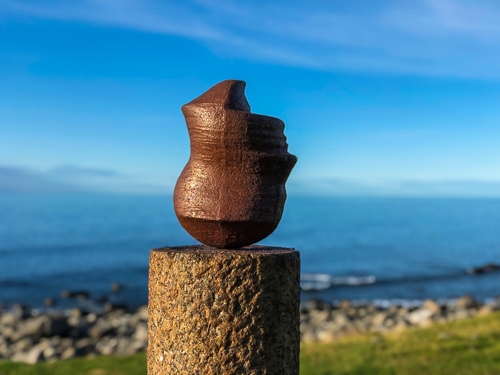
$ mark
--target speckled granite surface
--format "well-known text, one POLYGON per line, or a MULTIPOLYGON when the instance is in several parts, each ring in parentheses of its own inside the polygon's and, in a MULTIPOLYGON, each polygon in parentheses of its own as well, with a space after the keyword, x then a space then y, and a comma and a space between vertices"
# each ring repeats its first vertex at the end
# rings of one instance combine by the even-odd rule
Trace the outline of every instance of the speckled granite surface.
POLYGON ((286 375, 299 373, 299 351, 300 333, 299 329, 300 263, 299 253, 293 249, 256 246, 252 246, 238 250, 223 250, 200 246, 155 249, 150 253, 149 278, 148 375, 197 375, 228 375, 232 374, 263 375, 286 375))

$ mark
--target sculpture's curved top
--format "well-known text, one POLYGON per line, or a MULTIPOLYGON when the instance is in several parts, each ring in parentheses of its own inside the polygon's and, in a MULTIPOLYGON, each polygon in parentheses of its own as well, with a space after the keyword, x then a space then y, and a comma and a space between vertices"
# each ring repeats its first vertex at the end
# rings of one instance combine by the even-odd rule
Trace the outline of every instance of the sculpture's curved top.
POLYGON ((219 83, 197 98, 182 107, 182 111, 185 117, 190 139, 191 154, 189 160, 177 182, 174 192, 174 205, 176 214, 182 226, 196 239, 206 245, 221 248, 236 248, 252 244, 265 238, 275 230, 282 216, 286 196, 285 183, 297 159, 294 155, 289 154, 284 132, 284 124, 280 119, 251 113, 249 105, 244 94, 245 81, 227 80, 219 83))

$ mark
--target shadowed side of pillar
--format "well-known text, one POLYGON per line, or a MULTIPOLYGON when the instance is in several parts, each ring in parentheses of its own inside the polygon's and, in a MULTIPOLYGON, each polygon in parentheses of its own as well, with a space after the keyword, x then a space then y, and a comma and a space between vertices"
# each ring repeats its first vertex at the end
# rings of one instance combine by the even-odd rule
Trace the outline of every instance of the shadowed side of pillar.
POLYGON ((148 375, 176 374, 229 375, 238 374, 261 375, 299 375, 299 344, 300 262, 299 253, 293 249, 253 246, 238 250, 213 249, 202 246, 155 249, 151 252, 149 278, 148 375))

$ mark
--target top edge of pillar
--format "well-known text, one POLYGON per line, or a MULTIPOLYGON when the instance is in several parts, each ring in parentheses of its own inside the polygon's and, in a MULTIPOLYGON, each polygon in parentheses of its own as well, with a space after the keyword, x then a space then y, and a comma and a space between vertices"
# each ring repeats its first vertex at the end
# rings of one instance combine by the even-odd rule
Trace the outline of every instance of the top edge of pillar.
POLYGON ((298 252, 295 248, 290 248, 271 246, 253 245, 235 249, 222 249, 211 247, 204 245, 191 245, 187 246, 165 247, 152 249, 151 252, 160 253, 178 253, 182 254, 205 255, 268 255, 289 254, 298 252))

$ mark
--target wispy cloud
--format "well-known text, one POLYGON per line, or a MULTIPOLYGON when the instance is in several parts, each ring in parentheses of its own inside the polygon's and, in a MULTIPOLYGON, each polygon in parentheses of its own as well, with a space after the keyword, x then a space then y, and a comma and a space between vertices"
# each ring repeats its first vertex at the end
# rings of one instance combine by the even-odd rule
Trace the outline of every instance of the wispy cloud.
POLYGON ((75 187, 70 186, 52 181, 42 173, 23 168, 10 166, 0 166, 0 193, 44 193, 53 192, 57 193, 64 192, 76 191, 75 187))
POLYGON ((94 192, 164 194, 168 190, 163 186, 144 183, 131 176, 124 175, 112 170, 74 166, 63 166, 54 168, 48 171, 39 171, 21 167, 11 166, 0 166, 0 193, 57 193, 80 192, 94 192))
POLYGON ((320 178, 304 181, 291 181, 288 189, 297 194, 335 196, 367 196, 422 197, 483 197, 500 198, 500 181, 445 180, 385 180, 381 181, 371 180, 352 180, 320 178))
POLYGON ((172 34, 194 39, 223 55, 315 69, 334 70, 376 71, 398 73, 493 78, 500 78, 500 3, 494 0, 475 2, 464 0, 441 0, 381 2, 308 1, 271 1, 265 2, 221 0, 217 1, 193 0, 184 2, 141 0, 77 0, 73 1, 51 0, 40 2, 33 0, 0 0, 0 8, 5 12, 22 14, 35 17, 81 21, 158 33, 172 34))
POLYGON ((107 169, 89 168, 66 165, 51 169, 49 173, 55 175, 61 176, 76 177, 87 177, 110 178, 114 178, 120 175, 116 171, 107 169))

